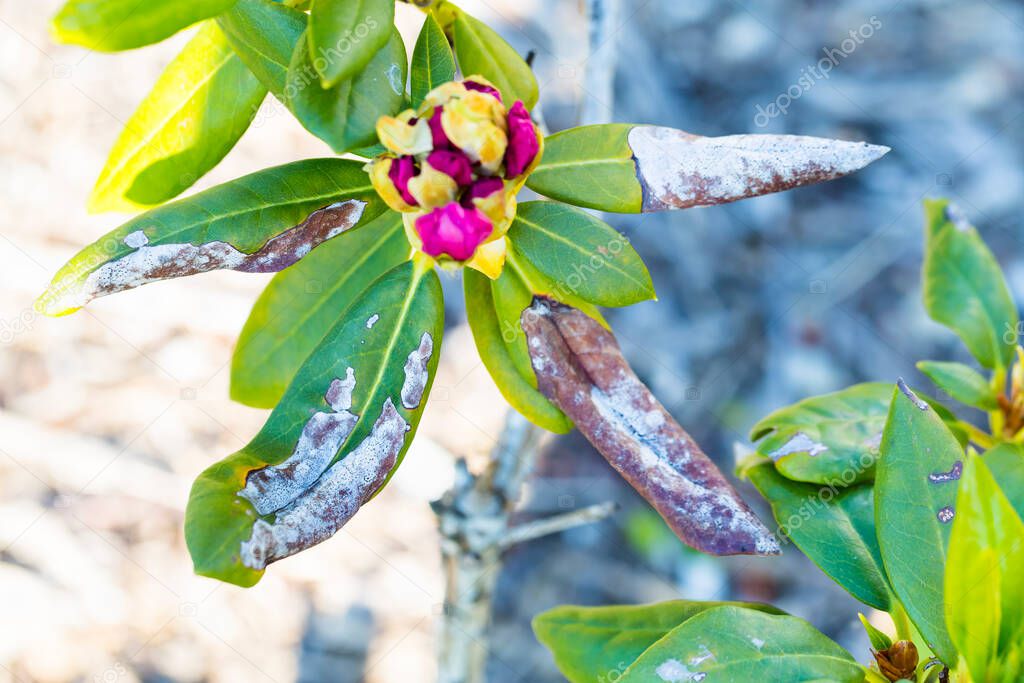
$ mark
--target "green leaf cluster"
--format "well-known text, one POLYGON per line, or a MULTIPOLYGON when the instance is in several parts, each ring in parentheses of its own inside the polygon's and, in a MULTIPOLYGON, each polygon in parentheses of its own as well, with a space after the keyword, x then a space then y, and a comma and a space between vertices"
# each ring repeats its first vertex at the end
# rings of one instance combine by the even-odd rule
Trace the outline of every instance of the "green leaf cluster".
MULTIPOLYGON (((950 399, 988 414, 986 429, 904 385, 862 384, 785 407, 760 420, 751 431, 758 451, 739 468, 770 503, 780 531, 827 574, 864 604, 892 613, 897 629, 894 639, 915 640, 922 655, 917 679, 929 679, 922 665, 933 655, 951 670, 976 681, 1008 681, 1020 678, 1024 603, 1018 589, 1021 569, 1021 511, 1024 507, 1024 448, 1021 444, 1024 367, 1013 363, 1017 341, 1017 311, 996 260, 975 229, 948 201, 926 201, 926 251, 923 279, 924 305, 933 318, 956 332, 983 370, 951 361, 922 361, 917 367, 950 399)), ((877 651, 889 635, 868 630, 877 651)))

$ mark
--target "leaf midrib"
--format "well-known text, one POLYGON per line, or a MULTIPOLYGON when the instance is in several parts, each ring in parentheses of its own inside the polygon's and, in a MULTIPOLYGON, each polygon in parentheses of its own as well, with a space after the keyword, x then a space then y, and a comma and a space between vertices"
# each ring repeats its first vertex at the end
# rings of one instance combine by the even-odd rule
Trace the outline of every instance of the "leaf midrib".
MULTIPOLYGON (((584 249, 574 242, 563 236, 525 218, 520 213, 515 219, 534 228, 540 232, 566 245, 571 249, 585 256, 592 257, 595 252, 591 252, 584 249)), ((648 284, 636 279, 633 275, 619 266, 613 258, 606 258, 605 263, 614 271, 628 280, 632 282, 641 290, 645 292, 652 292, 652 288, 648 284)), ((610 230, 614 232, 614 229, 608 226, 610 230)))

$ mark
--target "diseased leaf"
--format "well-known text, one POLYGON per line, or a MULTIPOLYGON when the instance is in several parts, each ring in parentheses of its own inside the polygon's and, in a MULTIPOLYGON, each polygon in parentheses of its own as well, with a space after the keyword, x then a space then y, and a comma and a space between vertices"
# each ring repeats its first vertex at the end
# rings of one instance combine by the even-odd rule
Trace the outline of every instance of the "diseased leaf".
POLYGON ((622 683, 641 683, 687 681, 702 681, 709 683, 732 681, 782 681, 791 682, 825 680, 835 683, 862 683, 865 672, 846 651, 802 619, 786 615, 774 615, 737 606, 720 606, 703 611, 682 623, 649 648, 629 666, 618 680, 622 683))
POLYGON ((568 129, 545 140, 545 155, 527 183, 535 192, 563 201, 598 210, 636 213, 721 204, 841 177, 869 165, 887 152, 887 147, 813 137, 784 135, 735 135, 719 137, 705 137, 670 128, 641 125, 609 124, 568 129))
POLYGON ((352 79, 343 81, 328 89, 322 88, 304 38, 297 44, 289 68, 285 92, 286 104, 303 126, 311 133, 325 142, 338 154, 376 143, 376 122, 380 116, 396 114, 405 102, 405 88, 408 64, 404 44, 398 30, 392 30, 390 39, 385 46, 374 54, 363 70, 352 79))
POLYGON ((1024 524, 981 457, 968 460, 957 498, 957 510, 950 535, 945 574, 945 615, 950 634, 974 681, 1018 681, 1024 674, 1020 657, 1024 647, 1024 524))
POLYGON ((314 0, 309 17, 308 47, 312 63, 321 77, 323 87, 330 88, 343 81, 353 78, 388 41, 394 30, 394 0, 314 0))
POLYGON ((376 281, 346 312, 307 359, 259 434, 243 449, 205 470, 194 483, 186 512, 186 539, 197 573, 244 586, 256 584, 267 565, 323 541, 335 533, 387 482, 413 439, 436 369, 443 328, 443 302, 440 283, 434 271, 421 272, 407 261, 376 281))
POLYGON ((271 0, 239 0, 233 8, 218 18, 218 23, 226 35, 239 58, 270 92, 283 102, 288 68, 296 46, 303 35, 307 22, 307 15, 303 12, 271 0))
POLYGON ((540 391, 559 407, 612 465, 650 503, 683 542, 710 554, 778 554, 778 542, 745 504, 714 464, 631 371, 610 331, 579 310, 539 296, 521 320, 540 391))
POLYGON ((952 398, 962 403, 984 410, 994 410, 998 408, 995 390, 984 377, 970 367, 960 363, 933 361, 919 361, 917 366, 920 371, 931 379, 938 387, 952 398))
MULTIPOLYGON (((757 442, 757 452, 775 462, 776 469, 786 477, 798 481, 841 487, 872 479, 884 427, 891 403, 892 386, 884 383, 861 383, 836 392, 808 398, 778 410, 761 419, 751 430, 751 439, 757 442)), ((924 395, 923 400, 930 404, 940 417, 952 425, 957 418, 944 407, 924 395)), ((957 439, 966 445, 966 434, 956 430, 957 439)))
POLYGON ((645 265, 626 237, 602 221, 580 210, 555 202, 534 201, 520 204, 508 237, 517 250, 539 271, 572 295, 598 306, 624 306, 655 298, 654 287, 645 265))
POLYGON ((805 399, 776 411, 763 418, 751 429, 751 439, 757 442, 757 452, 774 461, 779 472, 790 479, 820 484, 844 486, 871 479, 892 395, 891 385, 880 383, 863 383, 835 392, 805 399))
POLYGON ((1002 443, 984 453, 984 459, 989 469, 999 483, 1001 489, 1020 516, 1024 519, 1024 446, 1008 443, 1002 443))
POLYGON ((325 243, 295 265, 277 274, 256 302, 243 328, 233 355, 231 373, 231 398, 247 405, 262 408, 272 408, 277 404, 298 369, 328 331, 369 285, 381 275, 409 258, 410 248, 399 213, 388 211, 371 222, 325 243))
POLYGON ((115 51, 131 49, 158 42, 197 22, 216 16, 231 8, 236 0, 126 0, 68 0, 52 21, 51 30, 57 41, 79 45, 98 51, 115 51))
POLYGON ((247 130, 268 92, 235 54, 227 39, 215 22, 204 25, 165 71, 124 127, 108 158, 89 199, 89 211, 131 211, 160 204, 178 195, 220 162, 247 130))
POLYGON ((900 381, 893 398, 881 445, 881 456, 876 468, 875 497, 875 521, 883 562, 893 590, 933 652, 947 665, 955 667, 958 652, 950 639, 943 616, 943 572, 958 483, 962 471, 964 455, 963 448, 932 408, 900 381))
POLYGON ((593 683, 597 681, 614 681, 646 650, 675 628, 699 613, 716 607, 731 606, 760 611, 770 614, 784 614, 773 607, 755 603, 705 602, 675 600, 649 605, 624 605, 597 607, 560 606, 536 616, 532 624, 538 640, 553 653, 558 668, 571 683, 593 683))
POLYGON ((460 69, 465 76, 482 75, 498 88, 505 104, 510 108, 516 100, 521 100, 528 109, 532 109, 538 98, 538 87, 532 69, 515 50, 499 34, 482 22, 460 10, 454 21, 454 46, 460 69))
POLYGON ((51 284, 35 304, 39 311, 48 315, 64 315, 77 310, 95 298, 161 280, 226 268, 246 272, 277 272, 296 262, 318 245, 365 221, 371 220, 387 209, 372 187, 359 162, 337 159, 311 159, 266 169, 154 209, 131 220, 79 252, 55 276, 51 284))
POLYGON ((989 369, 1007 367, 1012 360, 1017 339, 1018 318, 1016 308, 997 262, 975 228, 970 225, 957 208, 945 200, 930 200, 925 202, 926 222, 926 251, 923 271, 923 295, 925 308, 933 319, 955 331, 981 365, 989 369))
POLYGON ((572 430, 572 424, 565 415, 541 394, 519 370, 505 341, 505 336, 518 334, 518 327, 511 331, 503 330, 495 309, 490 280, 476 271, 464 268, 463 273, 467 318, 480 357, 502 395, 510 405, 532 422, 545 429, 557 433, 566 433, 572 430))
POLYGON ((788 537, 823 571, 858 600, 879 610, 890 611, 891 597, 875 533, 873 488, 868 483, 841 489, 792 481, 778 473, 771 462, 758 457, 757 461, 741 468, 741 474, 750 480, 758 490, 770 503, 779 528, 778 537, 788 537))
POLYGON ((410 76, 410 87, 412 106, 418 108, 427 93, 438 86, 455 79, 456 73, 455 59, 447 37, 432 13, 428 13, 416 42, 413 52, 410 76))

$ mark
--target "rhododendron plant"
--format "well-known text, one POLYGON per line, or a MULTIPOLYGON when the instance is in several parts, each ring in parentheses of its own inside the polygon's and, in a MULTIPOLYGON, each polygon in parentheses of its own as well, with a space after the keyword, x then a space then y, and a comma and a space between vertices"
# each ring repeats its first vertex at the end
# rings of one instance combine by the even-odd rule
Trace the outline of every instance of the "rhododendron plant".
MULTIPOLYGON (((772 555, 781 543, 738 495, 731 483, 632 371, 601 311, 655 298, 654 285, 640 255, 603 216, 715 205, 837 178, 880 159, 887 147, 805 136, 739 134, 713 138, 650 124, 592 124, 548 134, 539 123, 539 89, 529 64, 493 30, 448 0, 419 0, 424 23, 410 55, 394 24, 395 2, 227 0, 182 3, 69 0, 53 23, 57 38, 100 50, 123 50, 158 41, 196 23, 199 28, 125 126, 89 199, 90 209, 142 211, 71 258, 36 304, 47 315, 67 315, 100 297, 146 284, 218 269, 276 274, 253 308, 233 355, 230 396, 244 404, 273 410, 250 443, 199 473, 186 507, 185 536, 197 573, 246 587, 259 581, 269 565, 329 539, 386 485, 410 448, 437 372, 445 310, 439 273, 462 276, 468 323, 483 363, 510 406, 541 428, 564 433, 576 427, 687 544, 708 553, 772 555), (176 198, 219 162, 244 133, 269 93, 336 154, 264 169, 183 198, 176 198), (521 202, 524 187, 541 198, 521 202)), ((792 629, 836 667, 815 669, 821 679, 846 680, 854 669, 827 639, 767 610, 732 605, 726 611, 679 609, 694 619, 749 622, 753 639, 787 650, 773 638, 792 629)), ((652 669, 664 680, 697 680, 682 660, 668 656, 652 669)), ((910 659, 906 649, 878 654, 887 671, 902 671, 910 659)), ((774 446, 788 457, 813 438, 805 430, 774 446)), ((802 466, 821 467, 840 450, 824 443, 830 454, 802 466)), ((1022 411, 1005 413, 1017 427, 1022 411)), ((647 667, 634 680, 653 680, 647 667)))
MULTIPOLYGON (((267 169, 144 212, 86 248, 62 269, 37 304, 42 313, 68 315, 97 297, 157 281, 217 269, 279 273, 257 302, 234 353, 231 393, 244 404, 275 409, 251 444, 200 474, 189 501, 185 531, 197 572, 242 585, 256 583, 268 564, 329 538, 391 477, 409 447, 436 370, 444 310, 436 267, 464 270, 468 316, 483 361, 511 405, 542 427, 563 433, 576 424, 689 543, 718 554, 778 552, 774 540, 711 462, 629 370, 597 307, 627 305, 655 296, 644 262, 618 231, 570 204, 613 212, 643 212, 726 202, 841 176, 880 157, 885 147, 797 136, 753 135, 706 138, 666 128, 615 124, 573 128, 545 138, 531 116, 539 90, 530 68, 495 32, 449 2, 428 3, 410 68, 393 22, 393 3, 375 3, 371 34, 346 50, 334 49, 329 39, 349 34, 332 1, 278 4, 269 0, 237 0, 171 26, 155 4, 130 15, 134 27, 161 24, 148 35, 155 41, 200 19, 199 31, 126 126, 92 195, 93 209, 145 208, 171 198, 209 170, 242 134, 269 91, 305 126, 339 152, 373 156, 365 162, 337 157, 306 160, 267 169), (284 294, 310 280, 327 285, 304 299, 306 314, 284 294), (559 201, 516 202, 523 185, 559 201), (168 121, 202 116, 205 125, 170 131, 168 121), (217 108, 220 101, 252 101, 251 107, 217 108), (203 96, 182 99, 168 93, 198 89, 203 96), (603 366, 586 366, 597 353, 608 357, 603 366), (643 460, 652 447, 665 465, 643 460), (587 371, 566 375, 582 361, 587 371)), ((71 0, 55 21, 57 37, 101 49, 122 49, 137 44, 93 5, 71 0)))

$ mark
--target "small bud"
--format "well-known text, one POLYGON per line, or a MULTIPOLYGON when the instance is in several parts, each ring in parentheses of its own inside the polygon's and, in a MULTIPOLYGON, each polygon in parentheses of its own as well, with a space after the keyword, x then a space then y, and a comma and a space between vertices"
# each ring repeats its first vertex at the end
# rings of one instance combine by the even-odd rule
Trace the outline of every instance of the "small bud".
POLYGON ((463 80, 463 84, 467 90, 477 91, 489 94, 498 100, 498 102, 502 102, 502 96, 498 90, 481 76, 475 75, 463 80))
POLYGON ((431 132, 432 138, 433 149, 437 150, 446 149, 455 149, 447 136, 441 123, 443 108, 439 106, 435 108, 428 121, 428 126, 431 132))
POLYGON ((426 209, 443 206, 455 200, 459 189, 458 184, 451 176, 434 167, 429 161, 425 160, 420 166, 420 173, 408 182, 409 191, 416 200, 418 205, 426 209))
POLYGON ((441 118, 442 127, 448 139, 472 160, 478 162, 486 175, 493 175, 498 171, 504 158, 508 141, 506 132, 507 124, 504 107, 492 96, 476 91, 469 91, 464 96, 452 100, 444 106, 441 118))
POLYGON ((430 153, 426 162, 439 171, 448 175, 461 187, 469 186, 472 181, 472 170, 471 163, 467 157, 459 151, 437 150, 430 153))
POLYGON ((397 117, 383 116, 379 118, 376 126, 379 139, 386 148, 397 155, 417 155, 429 152, 432 148, 431 128, 428 123, 416 118, 413 110, 407 110, 397 117))
MULTIPOLYGON (((382 156, 373 160, 367 167, 373 187, 389 207, 397 211, 404 212, 413 210, 416 205, 416 200, 408 191, 407 186, 410 178, 409 174, 414 172, 415 168, 408 162, 386 156, 382 156)), ((411 156, 403 158, 411 160, 411 156)))
POLYGON ((897 681, 905 679, 914 680, 919 658, 917 649, 913 642, 905 640, 895 642, 889 649, 872 652, 881 673, 890 681, 897 681))
POLYGON ((508 116, 508 146, 506 160, 506 178, 512 178, 525 174, 537 157, 540 147, 536 129, 525 106, 521 101, 517 101, 510 110, 508 116))
POLYGON ((405 202, 410 205, 416 206, 417 202, 408 189, 408 183, 416 174, 415 159, 410 156, 403 156, 393 161, 388 173, 389 178, 393 183, 405 202))
POLYGON ((464 261, 470 259, 478 248, 491 234, 493 230, 492 224, 482 213, 475 209, 467 209, 453 202, 417 218, 415 222, 416 231, 422 243, 422 251, 431 257, 447 256, 457 261, 464 261))

